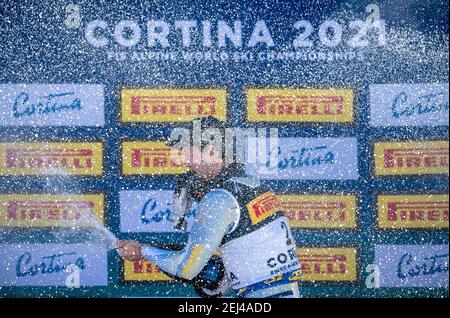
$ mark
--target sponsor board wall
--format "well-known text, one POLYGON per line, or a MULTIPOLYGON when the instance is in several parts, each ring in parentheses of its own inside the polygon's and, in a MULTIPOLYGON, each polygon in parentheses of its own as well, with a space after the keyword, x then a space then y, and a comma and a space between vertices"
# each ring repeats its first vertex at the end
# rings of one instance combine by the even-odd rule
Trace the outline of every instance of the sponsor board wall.
MULTIPOLYGON (((161 143, 174 127, 180 127, 199 115, 212 115, 237 127, 279 128, 278 161, 274 169, 263 161, 246 165, 247 172, 257 175, 279 195, 294 232, 303 272, 298 278, 304 297, 342 296, 379 297, 443 296, 448 294, 448 66, 441 40, 433 38, 435 31, 448 39, 447 16, 447 4, 438 1, 422 14, 423 25, 393 1, 378 2, 382 20, 359 46, 352 44, 351 22, 367 18, 366 5, 356 1, 337 1, 318 7, 288 2, 260 7, 255 4, 231 2, 219 12, 214 4, 190 3, 198 11, 189 15, 174 3, 115 3, 103 8, 82 0, 78 7, 82 20, 55 18, 77 13, 62 6, 44 13, 40 3, 25 7, 11 2, 4 7, 8 19, 4 44, 5 68, 0 77, 0 296, 196 296, 191 286, 174 283, 150 262, 122 262, 115 251, 106 251, 84 227, 70 228, 90 209, 117 237, 166 246, 180 247, 188 236, 171 228, 168 220, 176 175, 188 168, 167 158, 170 150, 161 143), (128 22, 127 28, 142 35, 137 43, 117 36, 119 21, 148 15, 170 29, 167 47, 163 41, 150 43, 151 22, 143 21, 128 22), (404 17, 411 36, 420 37, 434 56, 397 50, 399 14, 404 17), (29 32, 42 42, 14 42, 14 53, 6 47, 21 36, 22 15, 33 20, 32 10, 42 10, 42 17, 29 32), (211 43, 196 28, 190 43, 173 22, 195 20, 197 27, 213 27, 211 43), (63 286, 71 263, 81 267, 79 289, 63 286), (342 28, 342 39, 324 37, 324 22, 332 19, 341 20, 330 28, 342 28), (242 42, 224 35, 223 21, 235 28, 242 24, 242 42), (276 59, 284 46, 296 43, 295 59, 276 59), (299 32, 311 24, 311 35, 300 41, 299 32), (28 59, 26 53, 33 43, 39 48, 28 59), (246 14, 234 24, 240 5, 246 14)), ((419 12, 413 4, 407 12, 419 12)))

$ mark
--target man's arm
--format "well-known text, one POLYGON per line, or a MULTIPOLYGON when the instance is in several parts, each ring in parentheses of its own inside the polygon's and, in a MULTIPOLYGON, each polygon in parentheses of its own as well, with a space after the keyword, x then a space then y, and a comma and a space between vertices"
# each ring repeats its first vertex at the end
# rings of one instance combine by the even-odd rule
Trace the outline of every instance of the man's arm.
POLYGON ((226 190, 219 189, 211 191, 203 198, 198 207, 198 213, 193 224, 187 245, 182 251, 169 251, 150 246, 144 246, 142 249, 142 255, 148 260, 155 264, 164 271, 170 274, 187 279, 191 279, 198 275, 218 248, 223 238, 234 222, 237 222, 239 215, 239 206, 234 196, 226 190))

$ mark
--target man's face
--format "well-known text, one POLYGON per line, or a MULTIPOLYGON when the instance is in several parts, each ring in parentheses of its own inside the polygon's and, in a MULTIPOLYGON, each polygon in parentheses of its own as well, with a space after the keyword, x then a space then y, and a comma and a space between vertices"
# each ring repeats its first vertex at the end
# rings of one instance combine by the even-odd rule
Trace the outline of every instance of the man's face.
MULTIPOLYGON (((181 157, 172 156, 173 160, 177 163, 181 163, 180 160, 185 164, 193 171, 202 177, 208 178, 209 174, 214 174, 217 170, 222 168, 223 163, 223 159, 221 155, 221 151, 217 151, 213 146, 209 145, 204 147, 203 152, 200 148, 193 146, 183 151, 181 157)), ((172 149, 172 151, 178 152, 180 150, 172 149)))

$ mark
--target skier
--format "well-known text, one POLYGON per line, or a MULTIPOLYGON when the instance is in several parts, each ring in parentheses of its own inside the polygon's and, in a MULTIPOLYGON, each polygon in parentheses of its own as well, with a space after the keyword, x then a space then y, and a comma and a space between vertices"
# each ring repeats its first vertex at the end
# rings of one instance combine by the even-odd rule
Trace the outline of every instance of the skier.
MULTIPOLYGON (((295 243, 288 225, 288 220, 283 214, 280 202, 274 194, 256 178, 246 175, 243 164, 236 163, 226 164, 222 153, 211 143, 202 143, 200 147, 190 146, 190 157, 187 163, 191 171, 179 176, 175 192, 173 226, 179 229, 187 229, 185 213, 194 202, 198 202, 197 211, 186 246, 180 251, 169 250, 141 244, 134 241, 118 241, 119 255, 128 261, 137 261, 145 259, 155 264, 168 275, 193 283, 202 296, 207 297, 223 296, 229 287, 236 292, 237 297, 299 297, 298 278, 300 271, 300 264, 297 258, 295 243), (210 156, 209 160, 196 161, 191 159, 195 156, 201 157, 205 153, 210 156), (225 274, 219 273, 224 268, 225 274)), ((192 121, 203 129, 219 129, 224 137, 226 125, 211 116, 192 121)), ((174 147, 174 141, 169 145, 174 147)))

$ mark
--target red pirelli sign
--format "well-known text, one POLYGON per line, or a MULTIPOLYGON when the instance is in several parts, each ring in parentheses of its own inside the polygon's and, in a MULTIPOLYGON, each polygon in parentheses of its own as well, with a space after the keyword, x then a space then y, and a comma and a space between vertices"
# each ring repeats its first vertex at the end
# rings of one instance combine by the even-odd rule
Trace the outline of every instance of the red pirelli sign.
POLYGON ((449 146, 447 141, 421 141, 419 142, 381 142, 375 143, 374 153, 375 157, 375 171, 376 175, 406 175, 439 174, 448 174, 449 168, 449 146))

